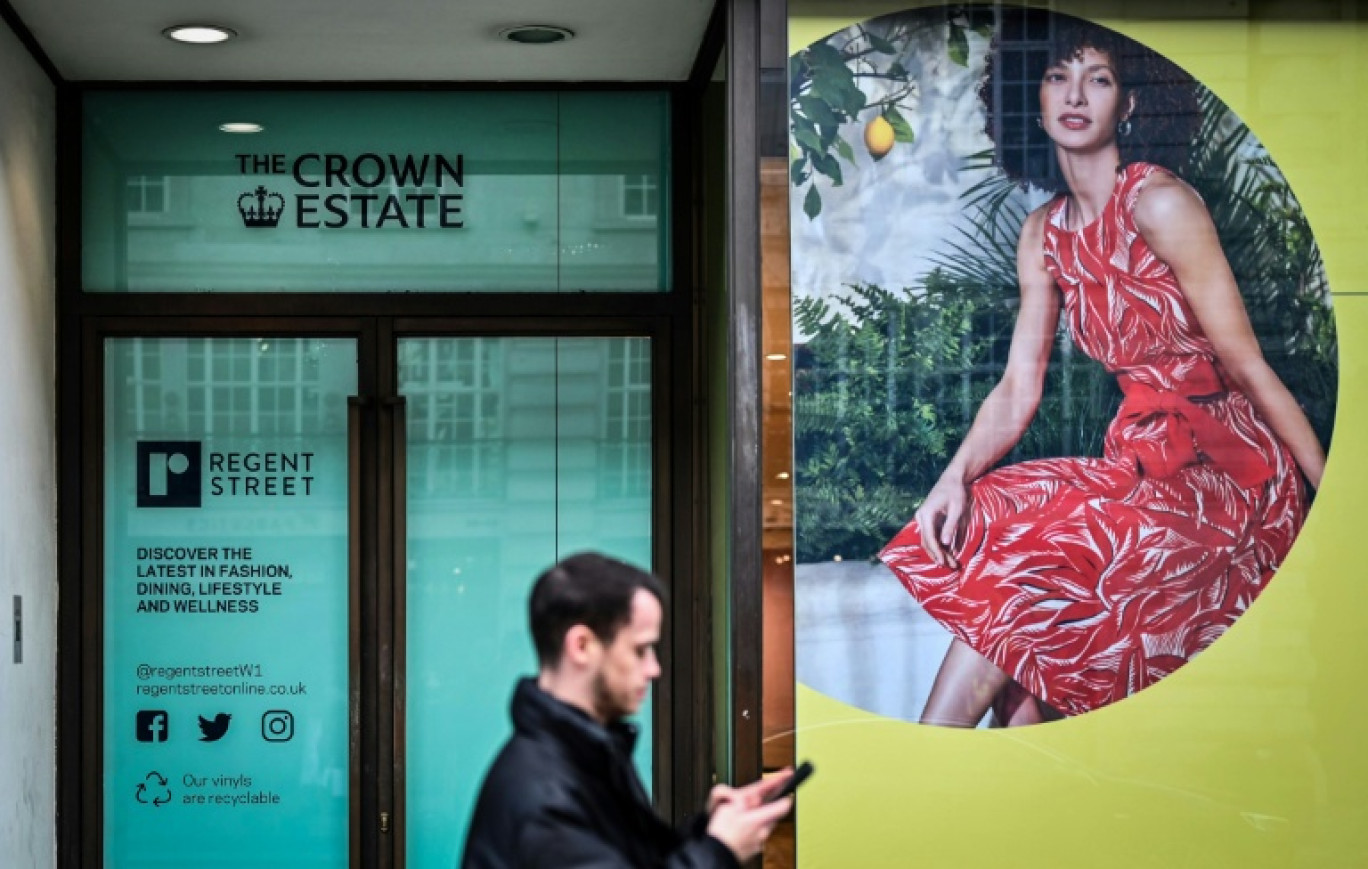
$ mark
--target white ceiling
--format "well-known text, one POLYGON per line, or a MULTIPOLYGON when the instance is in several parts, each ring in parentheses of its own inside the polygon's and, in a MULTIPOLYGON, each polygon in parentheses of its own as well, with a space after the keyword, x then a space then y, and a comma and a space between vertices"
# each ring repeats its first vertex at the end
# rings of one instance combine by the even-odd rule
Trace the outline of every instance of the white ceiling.
POLYGON ((674 81, 688 78, 713 6, 711 0, 291 0, 10 0, 11 5, 66 80, 433 81, 674 81), (241 34, 234 40, 214 47, 176 44, 159 35, 164 27, 179 23, 212 23, 229 27, 241 34), (530 23, 559 25, 576 31, 576 38, 564 44, 536 47, 508 43, 495 35, 504 26, 530 23))

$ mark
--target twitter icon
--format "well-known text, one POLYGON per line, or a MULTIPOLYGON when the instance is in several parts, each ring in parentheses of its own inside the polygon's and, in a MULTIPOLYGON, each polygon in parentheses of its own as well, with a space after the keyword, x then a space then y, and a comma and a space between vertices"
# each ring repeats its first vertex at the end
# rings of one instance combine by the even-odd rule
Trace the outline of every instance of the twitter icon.
POLYGON ((232 716, 226 713, 219 713, 211 720, 199 715, 199 725, 202 735, 199 741, 218 741, 226 734, 232 716))

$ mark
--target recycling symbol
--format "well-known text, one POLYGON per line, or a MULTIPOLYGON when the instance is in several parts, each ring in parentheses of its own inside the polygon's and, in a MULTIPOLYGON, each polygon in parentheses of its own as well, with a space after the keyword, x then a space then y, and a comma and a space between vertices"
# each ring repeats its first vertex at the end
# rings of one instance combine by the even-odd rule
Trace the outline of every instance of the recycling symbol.
POLYGON ((168 780, 155 770, 146 775, 144 781, 139 783, 136 788, 135 797, 139 803, 150 804, 158 807, 170 802, 172 794, 168 787, 168 780))

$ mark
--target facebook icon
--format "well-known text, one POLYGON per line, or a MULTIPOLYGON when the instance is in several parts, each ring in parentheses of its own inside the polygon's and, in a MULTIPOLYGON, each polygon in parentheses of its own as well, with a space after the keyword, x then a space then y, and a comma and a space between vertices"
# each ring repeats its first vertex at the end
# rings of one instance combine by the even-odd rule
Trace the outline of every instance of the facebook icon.
POLYGON ((167 713, 161 710, 143 710, 136 713, 136 732, 137 740, 141 742, 167 742, 169 731, 169 721, 167 713))

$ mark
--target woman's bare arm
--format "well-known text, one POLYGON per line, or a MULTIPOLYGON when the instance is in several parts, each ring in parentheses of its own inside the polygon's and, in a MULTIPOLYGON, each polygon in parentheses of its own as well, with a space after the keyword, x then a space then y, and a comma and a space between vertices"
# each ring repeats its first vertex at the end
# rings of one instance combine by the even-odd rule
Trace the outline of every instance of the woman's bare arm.
POLYGON ((933 560, 946 567, 958 567, 950 551, 965 515, 968 484, 988 470, 1019 441, 1038 408, 1059 314, 1059 295, 1044 265, 1043 248, 1044 207, 1030 214, 1023 227, 1016 257, 1021 297, 1004 375, 985 399, 960 447, 916 514, 924 548, 933 560))
POLYGON ((1221 248, 1215 227, 1201 199, 1186 184, 1170 176, 1156 174, 1147 181, 1134 208, 1137 227, 1155 254, 1170 266, 1205 335, 1212 343, 1222 367, 1285 444, 1313 487, 1319 488, 1326 459, 1319 440, 1298 403, 1264 359, 1230 266, 1221 248))
POLYGON ((946 471, 970 483, 989 469, 1019 441, 1038 408, 1059 316, 1059 296, 1052 279, 1045 268, 1043 253, 1044 209, 1031 213, 1023 227, 1017 253, 1017 266, 1021 300, 1003 376, 986 398, 964 440, 946 471))

